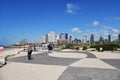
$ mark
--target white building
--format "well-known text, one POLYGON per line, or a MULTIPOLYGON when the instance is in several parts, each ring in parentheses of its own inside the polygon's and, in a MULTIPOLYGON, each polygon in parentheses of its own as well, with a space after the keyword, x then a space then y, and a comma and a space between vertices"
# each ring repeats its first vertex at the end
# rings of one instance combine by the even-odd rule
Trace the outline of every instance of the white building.
POLYGON ((56 37, 56 40, 60 40, 60 36, 58 34, 56 37))
POLYGON ((55 32, 51 31, 52 32, 48 33, 48 43, 56 43, 57 41, 56 40, 56 36, 55 32))
POLYGON ((43 36, 41 39, 40 43, 46 43, 46 36, 43 36))
POLYGON ((83 42, 83 43, 87 43, 87 35, 84 35, 83 42))
POLYGON ((72 36, 69 36, 69 43, 72 43, 73 39, 72 41, 72 36))

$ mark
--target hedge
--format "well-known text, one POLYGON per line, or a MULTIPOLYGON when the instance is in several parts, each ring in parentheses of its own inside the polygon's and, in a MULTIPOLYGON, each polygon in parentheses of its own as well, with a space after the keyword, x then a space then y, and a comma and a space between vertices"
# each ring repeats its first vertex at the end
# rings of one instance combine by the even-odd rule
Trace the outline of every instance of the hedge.
POLYGON ((102 44, 95 44, 90 46, 90 48, 96 48, 96 50, 100 51, 100 48, 103 48, 103 51, 113 51, 118 49, 116 48, 120 48, 120 44, 116 43, 106 43, 102 44))
POLYGON ((73 47, 74 49, 73 44, 68 44, 61 49, 73 49, 73 47))
POLYGON ((86 50, 87 48, 87 46, 83 46, 83 49, 81 50, 86 50))

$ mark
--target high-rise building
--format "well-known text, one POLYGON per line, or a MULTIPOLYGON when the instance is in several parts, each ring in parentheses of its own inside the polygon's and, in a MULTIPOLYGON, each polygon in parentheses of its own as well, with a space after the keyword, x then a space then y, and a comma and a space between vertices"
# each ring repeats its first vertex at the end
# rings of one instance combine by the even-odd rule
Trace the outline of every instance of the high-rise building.
POLYGON ((48 42, 48 34, 45 35, 46 41, 47 44, 48 42))
POLYGON ((118 34, 118 40, 120 43, 120 34, 118 34))
POLYGON ((100 43, 103 43, 104 42, 104 38, 101 36, 99 40, 100 43))
POLYGON ((73 42, 75 44, 80 44, 81 42, 81 40, 76 38, 75 38, 73 42))
POLYGON ((111 35, 108 35, 108 42, 111 42, 111 35))
POLYGON ((109 42, 108 39, 104 39, 104 42, 109 42))
POLYGON ((83 42, 83 43, 87 43, 87 35, 84 35, 83 42))
POLYGON ((44 36, 41 38, 41 42, 39 43, 46 43, 46 36, 44 36))
POLYGON ((61 33, 60 36, 59 44, 64 45, 68 44, 68 34, 66 33, 61 33))
POLYGON ((55 32, 51 31, 52 32, 48 33, 48 43, 55 43, 56 41, 56 36, 55 32))
POLYGON ((56 35, 56 40, 59 40, 60 38, 60 36, 58 35, 56 35))
POLYGON ((91 34, 90 41, 90 43, 94 43, 94 36, 95 35, 91 34))
POLYGON ((69 43, 72 43, 72 36, 69 36, 69 43))
POLYGON ((68 34, 66 33, 61 33, 60 36, 60 40, 68 40, 68 34))

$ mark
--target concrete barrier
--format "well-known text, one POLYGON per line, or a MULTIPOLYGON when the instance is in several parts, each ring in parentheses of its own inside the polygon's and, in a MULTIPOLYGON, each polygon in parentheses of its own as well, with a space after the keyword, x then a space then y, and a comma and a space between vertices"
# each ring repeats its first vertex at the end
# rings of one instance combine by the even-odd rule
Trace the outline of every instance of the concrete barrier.
POLYGON ((24 50, 22 49, 18 49, 14 48, 16 49, 12 49, 0 52, 0 67, 4 66, 6 63, 8 57, 13 56, 19 53, 20 53, 20 51, 24 50))

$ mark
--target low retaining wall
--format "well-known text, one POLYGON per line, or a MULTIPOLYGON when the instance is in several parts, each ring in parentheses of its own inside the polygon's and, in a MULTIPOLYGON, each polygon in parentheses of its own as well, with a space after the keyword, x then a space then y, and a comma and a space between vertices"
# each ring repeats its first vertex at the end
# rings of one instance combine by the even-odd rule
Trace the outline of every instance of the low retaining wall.
POLYGON ((13 56, 19 53, 20 53, 20 51, 24 50, 20 48, 15 49, 17 48, 13 49, 7 50, 0 52, 0 68, 5 65, 8 57, 13 56))

